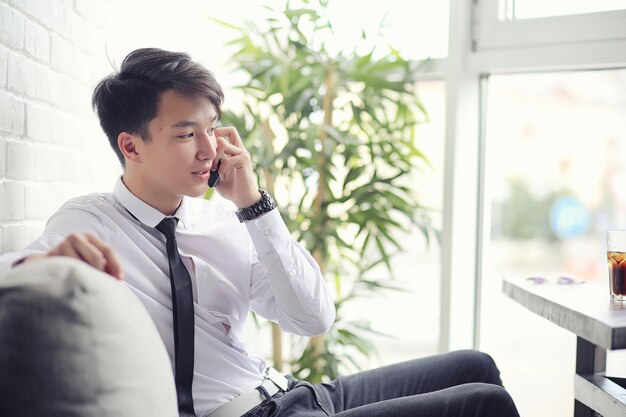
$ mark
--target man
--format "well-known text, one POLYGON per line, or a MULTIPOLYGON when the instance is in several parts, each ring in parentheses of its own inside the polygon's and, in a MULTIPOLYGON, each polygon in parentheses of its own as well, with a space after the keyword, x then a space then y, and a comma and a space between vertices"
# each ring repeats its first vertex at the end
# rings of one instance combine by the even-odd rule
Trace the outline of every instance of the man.
POLYGON ((92 100, 104 131, 125 170, 111 193, 93 194, 70 200, 49 219, 43 235, 22 251, 0 256, 0 271, 48 256, 71 256, 126 282, 141 300, 156 324, 173 364, 180 416, 388 416, 439 415, 462 416, 518 416, 513 402, 501 386, 498 369, 487 355, 469 351, 437 356, 341 378, 331 384, 313 385, 284 376, 267 367, 263 360, 248 355, 241 336, 249 309, 280 324, 284 330, 307 337, 327 332, 335 318, 334 306, 316 261, 290 235, 270 195, 258 188, 250 157, 234 127, 217 127, 224 94, 212 74, 185 54, 150 48, 133 51, 124 59, 119 72, 102 80, 95 88, 92 100), (211 175, 220 174, 215 190, 235 205, 237 211, 197 198, 206 192, 211 175))

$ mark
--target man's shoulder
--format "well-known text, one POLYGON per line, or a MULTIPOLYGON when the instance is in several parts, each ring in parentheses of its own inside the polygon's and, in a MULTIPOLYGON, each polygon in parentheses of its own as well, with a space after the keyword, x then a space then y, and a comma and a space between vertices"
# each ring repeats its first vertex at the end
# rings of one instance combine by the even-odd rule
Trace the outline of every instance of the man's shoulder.
POLYGON ((100 207, 111 207, 115 201, 112 193, 91 193, 84 195, 74 197, 66 201, 59 209, 59 211, 72 210, 91 211, 100 207))
POLYGON ((93 193, 74 197, 68 200, 54 213, 49 217, 46 223, 46 231, 52 233, 63 235, 63 236, 70 232, 79 231, 89 231, 95 233, 100 237, 104 236, 103 225, 103 219, 114 216, 115 209, 112 194, 108 193, 93 193))

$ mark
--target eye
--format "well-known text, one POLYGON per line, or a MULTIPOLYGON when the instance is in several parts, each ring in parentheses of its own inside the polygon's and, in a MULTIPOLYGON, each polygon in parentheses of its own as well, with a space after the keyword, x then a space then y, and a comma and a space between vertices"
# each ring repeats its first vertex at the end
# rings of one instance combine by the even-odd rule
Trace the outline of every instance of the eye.
POLYGON ((182 135, 175 136, 178 138, 184 139, 193 137, 194 135, 194 133, 192 132, 187 133, 182 135))
POLYGON ((216 127, 211 127, 213 128, 208 129, 207 133, 211 136, 213 136, 215 133, 216 127))

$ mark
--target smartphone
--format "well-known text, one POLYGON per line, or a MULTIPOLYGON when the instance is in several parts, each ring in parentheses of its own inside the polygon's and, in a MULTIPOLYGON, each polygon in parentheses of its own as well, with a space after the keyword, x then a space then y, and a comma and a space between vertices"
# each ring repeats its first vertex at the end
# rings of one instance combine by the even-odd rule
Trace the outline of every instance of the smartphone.
POLYGON ((220 158, 218 161, 217 167, 215 171, 210 170, 210 175, 208 181, 208 185, 210 188, 214 188, 218 183, 220 178, 219 173, 219 168, 221 165, 222 160, 220 158))

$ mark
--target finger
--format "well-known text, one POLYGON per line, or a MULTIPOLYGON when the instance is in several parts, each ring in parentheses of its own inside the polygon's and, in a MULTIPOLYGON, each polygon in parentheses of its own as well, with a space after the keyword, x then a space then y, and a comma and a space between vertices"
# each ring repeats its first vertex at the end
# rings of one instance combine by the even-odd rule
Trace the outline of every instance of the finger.
POLYGON ((239 147, 244 148, 243 143, 239 134, 235 127, 231 126, 222 127, 216 128, 216 136, 226 137, 229 143, 239 147))
POLYGON ((219 162, 225 160, 226 150, 230 143, 226 137, 220 136, 216 134, 216 155, 213 161, 211 170, 217 170, 219 162))
POLYGON ((242 153, 242 154, 234 156, 228 158, 223 160, 219 170, 220 177, 227 179, 232 175, 233 171, 248 167, 251 163, 248 153, 242 153))
MULTIPOLYGON (((91 235, 88 237, 82 234, 71 234, 59 245, 47 254, 51 256, 66 256, 78 259, 103 272, 108 272, 107 269, 108 262, 106 256, 100 248, 90 242, 89 239, 97 241, 96 243, 101 242, 95 236, 91 235)), ((118 278, 120 278, 114 274, 110 274, 118 278)))
POLYGON ((71 243, 67 239, 47 253, 50 256, 65 256, 74 258, 83 261, 82 257, 78 253, 73 247, 71 243))
POLYGON ((97 248, 106 260, 105 267, 104 271, 115 277, 121 281, 123 274, 121 263, 117 254, 111 247, 107 245, 94 235, 86 234, 87 240, 97 248))
POLYGON ((81 255, 80 251, 77 249, 78 241, 78 237, 74 235, 70 235, 60 244, 55 248, 48 253, 49 256, 61 256, 73 258, 79 260, 95 267, 101 270, 97 265, 92 265, 93 261, 91 262, 85 257, 81 255))
POLYGON ((218 166, 220 159, 223 163, 224 160, 236 155, 247 153, 247 149, 238 147, 229 142, 226 138, 222 137, 218 137, 217 142, 216 156, 213 162, 211 170, 216 170, 218 166))
POLYGON ((248 153, 246 148, 234 145, 225 138, 220 138, 218 143, 218 147, 222 154, 226 156, 239 155, 243 153, 248 153))
POLYGON ((73 250, 78 253, 81 258, 87 263, 97 269, 103 271, 105 270, 106 259, 98 247, 92 244, 85 235, 81 234, 82 235, 69 236, 68 240, 71 245, 73 250))

